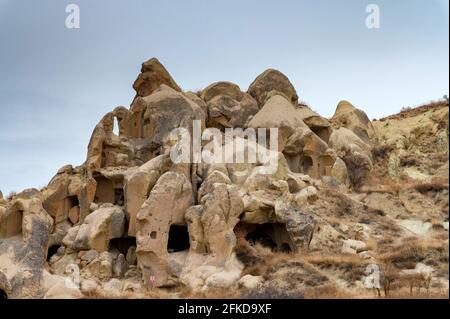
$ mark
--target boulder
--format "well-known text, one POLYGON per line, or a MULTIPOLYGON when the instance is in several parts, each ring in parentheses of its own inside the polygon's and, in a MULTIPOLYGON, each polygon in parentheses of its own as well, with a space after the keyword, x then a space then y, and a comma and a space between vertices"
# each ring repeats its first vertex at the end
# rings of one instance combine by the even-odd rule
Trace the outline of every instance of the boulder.
POLYGON ((125 215, 121 208, 114 206, 100 208, 89 215, 86 218, 82 224, 71 229, 63 240, 63 243, 70 248, 76 250, 86 250, 93 249, 99 252, 108 250, 110 240, 116 238, 122 237, 124 231, 125 215))
POLYGON ((281 95, 285 97, 291 104, 297 105, 298 101, 298 97, 295 89, 286 76, 279 71, 272 69, 268 69, 256 78, 252 84, 248 87, 248 93, 254 97, 260 107, 262 107, 267 101, 267 100, 275 95, 281 95))
POLYGON ((229 127, 243 127, 246 123, 248 119, 259 111, 256 101, 248 94, 244 94, 240 101, 237 100, 227 95, 218 95, 210 99, 207 104, 208 114, 208 119, 207 126, 221 129, 229 127))
POLYGON ((126 272, 127 270, 127 262, 124 255, 123 254, 119 254, 113 266, 113 273, 114 277, 118 278, 122 278, 126 272))
POLYGON ((374 134, 374 129, 371 122, 365 113, 361 110, 354 107, 350 102, 346 101, 340 101, 336 109, 335 113, 331 119, 334 126, 338 127, 342 126, 352 131, 360 138, 366 143, 370 143, 370 139, 374 134))
POLYGON ((128 250, 126 256, 126 260, 129 265, 133 265, 136 264, 137 257, 136 256, 136 248, 135 246, 131 246, 128 250))
POLYGON ((344 253, 349 253, 354 254, 362 252, 368 250, 367 245, 365 242, 357 240, 347 239, 348 240, 344 240, 342 246, 342 250, 340 250, 344 253))
POLYGON ((240 90, 239 86, 235 84, 230 82, 223 81, 221 82, 216 82, 210 85, 203 90, 202 91, 200 97, 207 103, 215 97, 220 95, 229 97, 233 100, 237 101, 241 101, 245 94, 240 90))
MULTIPOLYGON (((194 102, 181 93, 165 85, 163 85, 149 96, 143 97, 138 97, 132 105, 132 112, 136 123, 135 128, 134 137, 149 139, 148 145, 143 145, 145 151, 154 154, 164 154, 164 150, 161 148, 169 142, 170 133, 176 128, 186 128, 191 132, 194 119, 202 122, 204 128, 206 115, 202 109, 194 102)), ((145 154, 141 154, 142 151, 138 150, 136 156, 141 158, 145 158, 145 154)))
POLYGON ((156 90, 163 84, 168 86, 177 91, 181 91, 180 87, 176 83, 163 65, 156 58, 152 58, 142 64, 141 71, 133 85, 138 97, 144 97, 152 94, 156 90))
POLYGON ((238 282, 238 285, 239 287, 244 288, 250 290, 256 289, 260 287, 263 281, 263 277, 261 276, 244 275, 238 282))

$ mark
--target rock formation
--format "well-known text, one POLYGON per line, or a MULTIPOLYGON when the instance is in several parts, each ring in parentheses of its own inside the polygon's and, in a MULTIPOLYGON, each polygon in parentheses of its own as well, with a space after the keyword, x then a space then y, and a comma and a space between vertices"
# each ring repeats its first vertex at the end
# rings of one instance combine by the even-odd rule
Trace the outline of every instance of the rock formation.
MULTIPOLYGON (((129 291, 139 294, 151 287, 161 288, 186 286, 196 292, 238 287, 249 290, 266 285, 265 280, 273 277, 244 273, 250 264, 242 254, 261 256, 255 249, 260 245, 274 252, 289 252, 294 255, 305 256, 312 251, 332 249, 347 254, 367 254, 360 258, 371 258, 366 243, 359 241, 380 238, 380 230, 365 219, 373 218, 387 229, 395 229, 391 221, 380 221, 380 216, 363 217, 387 206, 379 205, 388 195, 377 195, 364 189, 370 182, 373 171, 379 169, 380 154, 372 152, 378 142, 396 146, 398 150, 389 157, 389 174, 398 179, 401 174, 399 167, 413 135, 417 140, 424 132, 418 130, 396 135, 379 123, 372 124, 364 112, 345 101, 340 102, 333 117, 328 120, 300 103, 297 92, 286 76, 272 68, 259 75, 245 93, 232 82, 216 82, 197 93, 183 92, 160 62, 154 58, 145 62, 133 86, 136 96, 129 107, 117 107, 103 117, 94 129, 88 146, 86 162, 77 167, 68 165, 61 168, 43 190, 28 189, 5 200, 0 192, 0 289, 10 298, 42 298, 63 297, 76 298, 100 290, 112 292, 129 291), (171 158, 173 130, 182 128, 192 132, 194 121, 199 121, 202 133, 206 128, 214 128, 221 138, 230 128, 261 129, 277 128, 276 171, 265 175, 262 162, 245 163, 235 162, 211 163, 200 162, 176 163, 171 158), (118 136, 113 132, 114 120, 119 124, 118 136), (357 240, 352 234, 367 232, 357 240)), ((412 210, 429 200, 424 198, 417 204, 417 193, 404 193, 397 200, 400 204, 392 207, 405 217, 404 208, 412 210)), ((433 126, 448 154, 448 125, 437 112, 441 125, 447 125, 447 133, 442 133, 442 126, 433 126)), ((222 142, 224 148, 236 142, 249 140, 249 136, 233 136, 231 140, 222 142)), ((233 155, 245 155, 255 151, 249 143, 233 155)), ((208 150, 213 142, 203 141, 200 146, 201 150, 208 150)), ((404 168, 409 177, 417 177, 419 172, 404 168)), ((260 144, 257 151, 268 152, 268 145, 260 144)), ((318 276, 315 271, 307 269, 308 276, 318 276)), ((442 219, 441 213, 436 210, 434 219, 442 219)))

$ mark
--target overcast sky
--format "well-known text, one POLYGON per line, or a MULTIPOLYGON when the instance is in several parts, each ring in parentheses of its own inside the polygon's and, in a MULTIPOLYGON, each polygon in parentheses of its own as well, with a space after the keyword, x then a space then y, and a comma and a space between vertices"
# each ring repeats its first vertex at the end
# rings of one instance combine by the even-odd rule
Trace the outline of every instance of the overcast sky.
POLYGON ((258 0, 196 1, 80 0, 76 1, 50 0, 31 1, 19 0, 0 0, 0 189, 6 195, 11 191, 44 186, 62 165, 70 163, 79 166, 85 159, 88 141, 95 125, 105 113, 120 105, 129 106, 134 94, 132 87, 142 62, 153 56, 161 61, 184 90, 197 90, 219 80, 233 81, 245 91, 257 75, 269 67, 278 69, 287 75, 297 89, 299 97, 324 116, 331 117, 339 100, 346 99, 366 111, 371 119, 397 112, 403 107, 438 99, 448 92, 449 83, 448 0, 352 0, 270 1, 258 0), (65 7, 71 3, 79 4, 81 12, 81 29, 67 29, 65 7), (379 4, 381 17, 380 29, 368 29, 365 24, 368 3, 379 4))

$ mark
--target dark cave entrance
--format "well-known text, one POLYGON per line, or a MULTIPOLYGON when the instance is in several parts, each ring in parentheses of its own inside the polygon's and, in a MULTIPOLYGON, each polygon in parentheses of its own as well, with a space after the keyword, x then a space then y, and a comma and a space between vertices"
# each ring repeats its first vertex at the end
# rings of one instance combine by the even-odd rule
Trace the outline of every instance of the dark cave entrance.
POLYGON ((254 245, 259 242, 262 246, 267 247, 273 250, 277 247, 276 243, 273 238, 273 229, 272 224, 261 224, 263 225, 258 225, 254 230, 248 233, 245 237, 245 238, 250 244, 254 245))
POLYGON ((100 175, 93 176, 97 183, 97 186, 94 201, 96 203, 111 203, 119 206, 123 206, 125 201, 123 185, 123 179, 115 179, 113 180, 99 174, 100 175))
POLYGON ((4 290, 0 288, 0 300, 4 300, 8 299, 8 295, 7 294, 4 290))
POLYGON ((61 246, 62 245, 53 245, 48 248, 47 257, 47 262, 50 261, 51 257, 56 254, 58 250, 61 246))
POLYGON ((190 246, 189 235, 187 226, 181 225, 171 225, 169 232, 168 244, 167 249, 169 253, 182 251, 187 250, 191 247, 190 246))
POLYGON ((312 158, 308 156, 303 156, 300 162, 302 173, 307 175, 311 175, 312 167, 313 167, 313 163, 312 158))
POLYGON ((115 198, 114 185, 114 183, 109 179, 101 175, 97 175, 99 176, 94 176, 95 181, 96 179, 97 184, 94 202, 99 203, 113 203, 115 198))
POLYGON ((126 256, 129 249, 129 248, 133 246, 136 247, 136 237, 122 237, 124 238, 119 238, 111 239, 109 243, 109 251, 116 249, 125 256, 126 256))
POLYGON ((79 201, 77 196, 70 196, 67 198, 69 205, 69 209, 74 207, 79 206, 79 201))
POLYGON ((310 129, 320 138, 325 142, 328 144, 331 133, 331 131, 329 127, 313 126, 311 126, 310 129))
POLYGON ((264 247, 270 248, 272 251, 285 252, 290 252, 293 250, 291 240, 284 224, 280 223, 251 224, 241 222, 238 224, 240 229, 244 231, 245 238, 251 245, 255 245, 258 243, 264 247))
POLYGON ((123 188, 118 188, 114 189, 114 204, 119 206, 123 206, 124 204, 124 192, 123 188))

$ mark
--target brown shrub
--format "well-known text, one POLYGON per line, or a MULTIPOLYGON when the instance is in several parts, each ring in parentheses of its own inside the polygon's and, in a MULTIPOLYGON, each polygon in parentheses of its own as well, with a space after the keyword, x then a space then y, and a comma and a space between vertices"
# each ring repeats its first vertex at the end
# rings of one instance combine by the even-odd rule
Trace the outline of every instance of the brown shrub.
POLYGON ((418 161, 416 158, 410 155, 406 156, 404 156, 400 158, 400 165, 403 167, 408 166, 412 166, 417 165, 418 161))
POLYGON ((393 150, 392 146, 384 144, 381 145, 377 144, 372 147, 371 152, 374 160, 386 158, 387 154, 393 150))
POLYGON ((354 189, 359 189, 364 183, 367 179, 369 175, 370 169, 370 165, 366 161, 364 157, 351 154, 347 154, 343 159, 347 167, 349 179, 351 184, 354 189))
POLYGON ((432 182, 424 183, 418 183, 414 185, 413 184, 414 189, 421 193, 434 192, 439 192, 443 190, 449 189, 449 185, 440 181, 430 181, 432 182))

